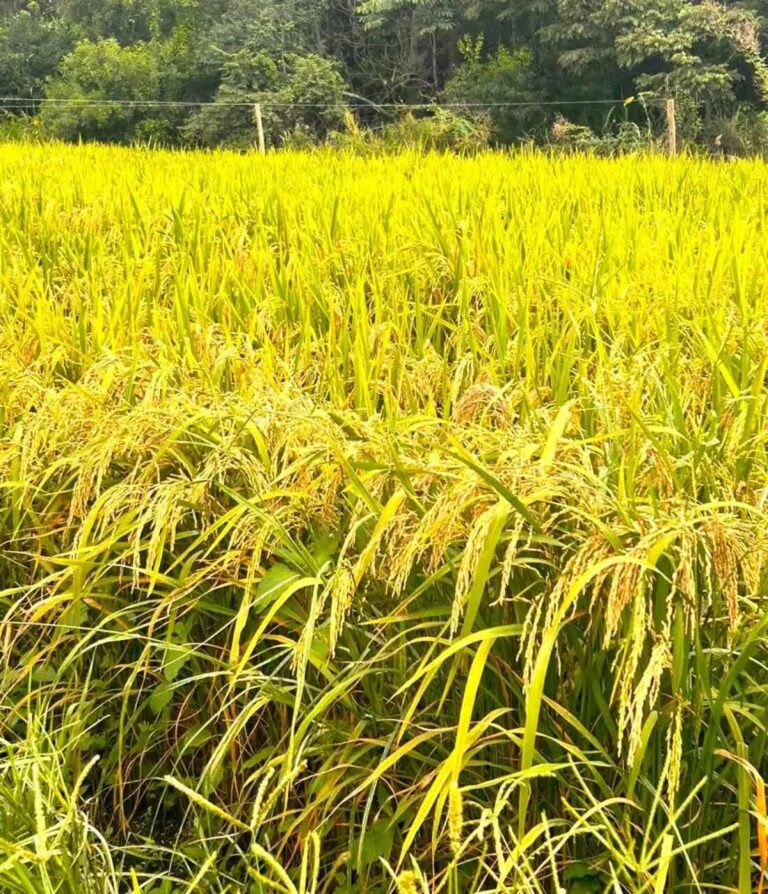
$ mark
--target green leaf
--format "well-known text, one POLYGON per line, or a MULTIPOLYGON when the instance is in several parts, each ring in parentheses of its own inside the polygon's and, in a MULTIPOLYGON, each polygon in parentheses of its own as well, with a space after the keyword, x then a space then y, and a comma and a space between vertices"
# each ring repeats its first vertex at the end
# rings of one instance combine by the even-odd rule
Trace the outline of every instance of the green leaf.
POLYGON ((166 648, 165 653, 165 657, 163 670, 166 681, 171 683, 176 679, 191 655, 190 649, 186 647, 169 644, 166 648))
POLYGON ((157 714, 161 714, 169 704, 173 697, 173 686, 166 682, 159 685, 155 688, 149 698, 149 706, 152 711, 157 714))
MULTIPOLYGON (((374 823, 367 829, 362 837, 362 846, 360 850, 362 866, 370 865, 382 858, 388 859, 393 847, 395 827, 389 818, 382 818, 374 823)), ((357 853, 357 844, 353 849, 353 853, 357 853)))

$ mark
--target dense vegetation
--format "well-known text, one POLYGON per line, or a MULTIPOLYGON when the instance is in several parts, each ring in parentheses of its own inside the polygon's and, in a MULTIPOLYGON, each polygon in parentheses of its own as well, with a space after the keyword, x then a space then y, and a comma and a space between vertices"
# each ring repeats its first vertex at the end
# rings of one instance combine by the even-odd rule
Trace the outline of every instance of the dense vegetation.
POLYGON ((634 105, 621 119, 645 131, 657 125, 654 98, 676 97, 683 139, 731 154, 768 150, 768 121, 764 114, 768 75, 761 53, 768 28, 768 0, 461 0, 88 0, 0 0, 0 95, 14 99, 3 104, 16 129, 32 116, 32 128, 60 138, 124 142, 153 140, 168 144, 245 146, 254 143, 253 103, 264 104, 267 141, 274 146, 322 141, 330 132, 349 131, 351 111, 358 125, 379 127, 401 117, 391 105, 439 103, 480 126, 482 138, 506 145, 526 138, 547 139, 559 117, 602 133, 615 131, 622 101, 641 94, 652 102, 634 105), (106 99, 132 103, 107 106, 106 99))
POLYGON ((83 894, 126 892, 429 892, 518 894, 759 890, 768 855, 765 778, 768 743, 768 624, 766 612, 766 376, 768 372, 765 165, 694 160, 405 155, 368 159, 341 154, 183 154, 114 148, 5 146, 0 153, 0 601, 0 888, 4 892, 83 894))

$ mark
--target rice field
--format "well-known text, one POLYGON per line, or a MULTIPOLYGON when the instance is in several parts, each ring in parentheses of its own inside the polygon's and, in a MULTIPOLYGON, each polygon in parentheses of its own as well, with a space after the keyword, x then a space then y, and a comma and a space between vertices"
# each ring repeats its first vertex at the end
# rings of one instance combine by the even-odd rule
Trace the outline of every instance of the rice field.
POLYGON ((643 894, 762 891, 768 857, 768 581, 767 575, 768 169, 762 161, 719 164, 695 158, 402 155, 367 159, 332 153, 245 156, 84 147, 6 145, 0 159, 0 891, 23 894, 438 894, 643 894))

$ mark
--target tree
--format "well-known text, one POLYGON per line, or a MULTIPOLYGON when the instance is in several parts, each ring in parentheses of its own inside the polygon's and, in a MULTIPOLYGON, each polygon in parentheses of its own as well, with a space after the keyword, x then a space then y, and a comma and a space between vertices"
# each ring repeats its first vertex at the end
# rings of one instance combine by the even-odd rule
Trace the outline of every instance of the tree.
POLYGON ((25 97, 41 96, 47 79, 55 72, 60 61, 73 47, 74 39, 70 31, 60 19, 46 15, 41 7, 35 4, 29 4, 28 8, 22 9, 8 16, 0 27, 0 91, 4 96, 25 97))
POLYGON ((124 49, 114 38, 92 42, 83 40, 63 59, 57 76, 49 85, 42 113, 44 125, 54 135, 63 139, 104 140, 124 143, 137 135, 137 124, 147 117, 147 105, 156 99, 159 82, 157 61, 150 48, 144 42, 124 49))
POLYGON ((59 137, 126 140, 151 135, 165 140, 247 145, 252 137, 251 102, 263 97, 269 139, 277 144, 287 130, 322 136, 337 120, 348 92, 357 98, 363 123, 392 122, 392 112, 381 113, 381 104, 433 103, 442 99, 490 109, 495 140, 503 144, 542 127, 546 109, 597 129, 604 125, 605 106, 584 100, 620 100, 642 91, 658 97, 677 96, 685 135, 696 138, 701 119, 717 128, 717 118, 738 113, 742 122, 768 103, 768 70, 761 55, 768 18, 768 0, 0 0, 0 95, 72 99, 79 102, 45 106, 44 121, 59 137), (119 110, 93 100, 130 98, 136 105, 119 110), (140 105, 151 98, 189 104, 162 109, 140 105), (519 101, 548 104, 534 111, 507 105, 519 101), (212 109, 195 107, 195 103, 216 103, 212 109), (305 97, 301 115, 295 97, 305 97))
POLYGON ((536 101, 540 94, 533 69, 533 57, 531 51, 527 49, 512 51, 502 47, 487 59, 482 59, 482 40, 476 41, 467 38, 460 44, 465 61, 455 72, 447 83, 444 95, 445 100, 454 104, 466 103, 468 112, 472 115, 472 110, 485 108, 493 124, 493 136, 496 142, 506 145, 513 142, 532 130, 541 127, 544 122, 540 107, 536 108, 536 101))
POLYGON ((262 104, 266 140, 271 145, 278 145, 286 135, 299 132, 318 140, 342 122, 345 106, 345 84, 339 72, 337 63, 314 54, 286 54, 279 62, 263 51, 254 54, 241 50, 228 59, 224 67, 223 79, 214 105, 203 107, 186 125, 184 135, 190 142, 207 146, 224 145, 236 148, 246 148, 255 143, 256 135, 253 108, 256 103, 262 104))
POLYGON ((203 7, 212 0, 140 0, 61 0, 47 0, 55 5, 58 17, 82 39, 113 38, 124 46, 166 36, 180 23, 195 21, 204 15, 203 7))
POLYGON ((430 95, 434 96, 441 86, 453 60, 453 46, 458 36, 462 15, 461 0, 363 0, 359 6, 359 12, 366 28, 377 33, 379 38, 388 40, 392 49, 390 56, 389 93, 388 100, 419 100, 430 95))
POLYGON ((548 38, 559 43, 561 64, 568 70, 580 74, 599 66, 609 70, 614 67, 631 75, 637 89, 659 97, 676 96, 690 113, 721 111, 733 104, 742 81, 760 93, 765 93, 768 84, 759 46, 758 20, 754 13, 738 5, 704 0, 558 0, 558 16, 547 29, 548 38))
POLYGON ((232 53, 245 48, 254 53, 264 51, 281 62, 288 55, 301 55, 307 53, 324 54, 326 37, 325 19, 329 8, 327 0, 228 0, 209 32, 207 43, 215 52, 232 53))

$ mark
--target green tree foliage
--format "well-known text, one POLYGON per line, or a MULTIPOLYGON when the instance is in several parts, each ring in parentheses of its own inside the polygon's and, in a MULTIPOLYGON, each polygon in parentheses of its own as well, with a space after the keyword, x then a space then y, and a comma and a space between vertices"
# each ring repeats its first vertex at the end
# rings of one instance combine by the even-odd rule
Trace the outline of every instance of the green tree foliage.
POLYGON ((359 124, 392 125, 390 105, 450 102, 485 107, 495 141, 508 144, 532 133, 543 135, 560 115, 572 123, 601 129, 610 110, 586 100, 618 102, 640 93, 652 99, 677 97, 684 136, 698 140, 742 124, 756 134, 753 124, 768 101, 768 70, 763 59, 768 23, 768 0, 169 0, 0 0, 0 95, 11 96, 154 98, 178 104, 136 114, 137 110, 45 111, 44 120, 56 136, 123 140, 154 136, 167 142, 246 145, 253 140, 251 113, 242 104, 263 101, 269 142, 278 145, 286 132, 318 140, 338 125, 346 101, 355 104, 359 124))
POLYGON ((358 8, 367 29, 377 32, 382 37, 386 35, 394 46, 399 48, 397 67, 390 81, 390 89, 401 98, 413 98, 413 92, 436 91, 441 85, 445 68, 445 45, 455 43, 462 20, 462 5, 460 0, 363 0, 358 8))
POLYGON ((558 46, 560 64, 575 77, 598 77, 601 72, 630 78, 626 89, 643 91, 655 97, 676 97, 689 129, 695 129, 702 115, 721 115, 733 111, 738 98, 765 98, 768 82, 760 48, 760 19, 754 12, 737 3, 723 3, 713 0, 558 0, 558 15, 546 30, 546 38, 558 46))
POLYGON ((143 119, 147 118, 148 104, 156 100, 159 83, 157 61, 148 45, 142 43, 123 48, 114 38, 95 41, 82 41, 61 62, 58 75, 50 82, 47 101, 43 107, 43 120, 53 134, 64 139, 127 141, 135 134, 143 119))
POLYGON ((549 36, 561 44, 560 59, 566 68, 581 72, 596 62, 616 65, 633 74, 637 88, 661 95, 685 96, 697 103, 714 103, 733 100, 738 82, 752 80, 759 84, 762 78, 758 18, 740 5, 719 3, 714 0, 606 0, 558 0, 559 16, 549 29, 549 36))
POLYGON ((209 146, 224 145, 236 148, 244 148, 254 143, 257 135, 254 114, 255 103, 261 103, 265 136, 269 145, 278 145, 289 134, 303 134, 310 138, 323 136, 342 122, 345 106, 345 85, 335 62, 314 54, 287 54, 279 63, 263 50, 253 55, 243 49, 228 59, 224 66, 222 83, 217 92, 215 103, 201 108, 190 120, 184 130, 185 137, 192 143, 209 146))
POLYGON ((55 72, 63 57, 73 48, 74 38, 71 31, 62 20, 45 15, 39 6, 33 4, 8 16, 0 28, 0 88, 3 96, 30 97, 40 96, 45 87, 46 80, 55 72))
POLYGON ((465 61, 455 72, 446 86, 444 97, 452 103, 460 105, 465 102, 467 110, 471 114, 485 105, 493 124, 493 136, 499 143, 511 143, 533 129, 540 128, 543 122, 541 106, 537 106, 537 101, 541 94, 537 86, 532 54, 527 48, 512 51, 502 46, 486 60, 482 55, 482 42, 466 39, 460 45, 465 61))
POLYGON ((103 37, 113 37, 124 45, 159 37, 170 33, 177 24, 192 20, 201 14, 205 0, 87 0, 53 0, 54 6, 62 20, 66 23, 81 37, 92 39, 103 37))

